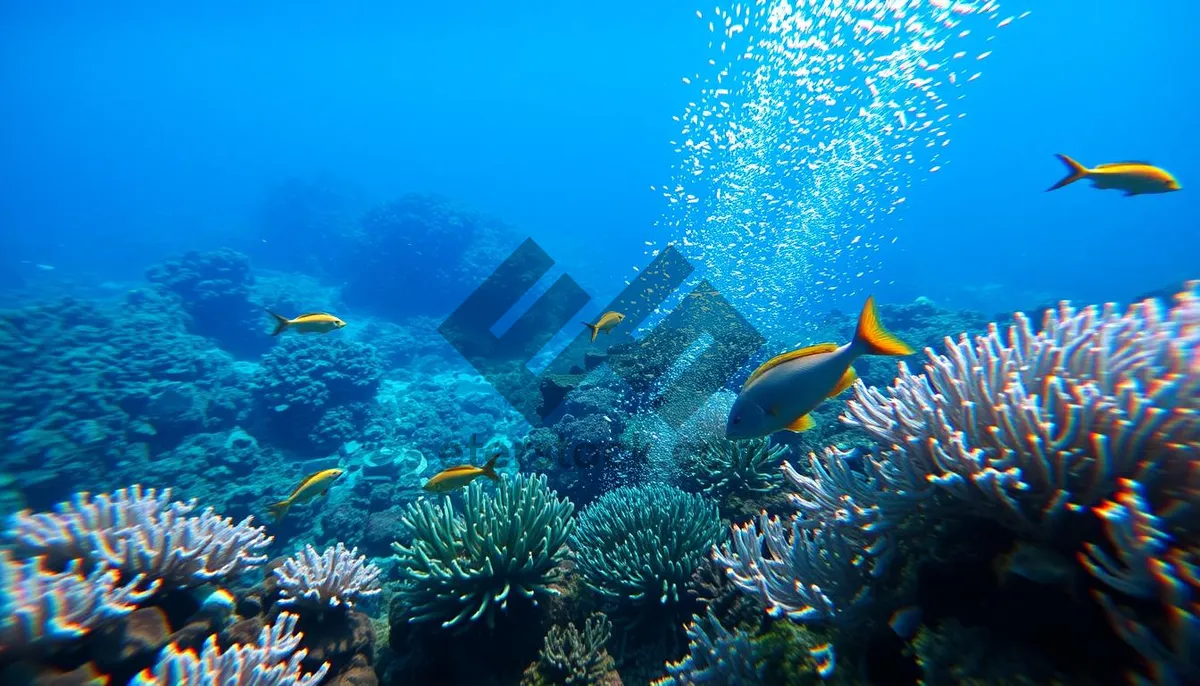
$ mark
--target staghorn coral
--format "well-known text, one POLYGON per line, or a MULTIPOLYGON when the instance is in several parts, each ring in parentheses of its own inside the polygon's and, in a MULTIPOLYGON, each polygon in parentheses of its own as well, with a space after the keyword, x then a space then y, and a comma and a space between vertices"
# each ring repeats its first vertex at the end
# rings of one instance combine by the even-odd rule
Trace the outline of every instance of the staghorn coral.
POLYGON ((408 505, 401 520, 411 535, 411 543, 393 543, 402 580, 398 593, 411 623, 438 621, 444 627, 465 627, 483 617, 492 626, 496 609, 506 611, 509 595, 515 593, 536 602, 537 596, 559 594, 549 586, 559 578, 559 562, 566 552, 565 545, 574 527, 572 503, 548 488, 545 475, 521 475, 514 478, 504 474, 493 495, 486 492, 480 479, 467 486, 461 516, 457 515, 449 495, 438 506, 423 498, 408 505))
POLYGON ((704 616, 695 616, 687 628, 690 653, 679 661, 665 665, 669 675, 653 682, 653 686, 681 686, 698 683, 741 684, 758 684, 764 682, 764 667, 757 657, 755 646, 748 634, 742 631, 729 632, 710 611, 704 616))
POLYGON ((152 580, 161 580, 164 588, 190 587, 236 575, 262 564, 268 559, 262 552, 273 540, 262 528, 253 526, 251 516, 235 524, 231 518, 221 518, 210 507, 198 515, 192 515, 196 502, 171 501, 171 490, 142 489, 139 484, 110 494, 77 493, 71 502, 60 503, 54 512, 34 513, 26 509, 12 516, 8 534, 19 549, 44 554, 56 563, 79 559, 89 567, 109 566, 127 577, 143 576, 152 580))
POLYGON ((348 550, 340 541, 319 555, 311 544, 273 570, 281 593, 281 604, 302 607, 325 608, 353 607, 356 600, 377 595, 382 591, 377 578, 383 573, 380 568, 366 561, 366 555, 357 557, 358 548, 348 550))
POLYGON ((603 613, 595 612, 586 620, 584 631, 580 632, 573 623, 552 627, 546 635, 539 659, 532 670, 528 670, 522 684, 561 684, 565 686, 588 686, 596 684, 612 684, 615 664, 607 652, 605 646, 611 636, 612 624, 603 613))
POLYGON ((647 609, 680 602, 681 594, 707 551, 721 536, 723 527, 715 504, 701 496, 661 483, 631 487, 622 487, 605 493, 582 511, 578 527, 572 538, 572 547, 576 550, 578 568, 589 587, 606 597, 647 609))
POLYGON ((181 650, 173 643, 163 651, 154 668, 144 670, 131 682, 133 686, 277 686, 318 686, 329 670, 329 663, 325 663, 315 672, 307 674, 302 672, 302 663, 308 651, 299 647, 303 634, 295 632, 297 616, 285 612, 280 614, 273 624, 263 627, 257 645, 236 644, 223 651, 218 647, 216 635, 212 635, 205 641, 202 651, 198 654, 192 650, 181 650))
POLYGON ((913 375, 902 362, 898 379, 885 393, 857 382, 845 422, 862 429, 888 448, 876 465, 888 488, 925 498, 937 491, 949 492, 958 502, 1022 530, 1047 535, 1067 513, 1075 513, 1104 499, 1125 476, 1151 485, 1164 484, 1164 497, 1183 503, 1196 493, 1194 464, 1200 457, 1200 284, 1192 282, 1169 313, 1155 300, 1143 301, 1121 315, 1113 304, 1076 310, 1065 303, 1046 313, 1042 329, 1035 334, 1027 317, 1018 313, 1006 337, 995 323, 972 342, 965 335, 956 343, 946 338, 947 353, 939 356, 929 349, 925 375, 913 375))
POLYGON ((771 446, 768 437, 744 441, 732 441, 719 438, 707 441, 690 462, 685 463, 685 471, 700 484, 703 493, 719 498, 734 495, 741 495, 769 493, 778 488, 781 482, 778 466, 781 457, 788 449, 784 446, 771 446))
POLYGON ((45 558, 39 556, 17 562, 8 550, 0 549, 0 658, 6 657, 6 653, 20 653, 36 647, 44 647, 71 641, 112 620, 128 614, 157 591, 160 581, 155 581, 139 589, 143 579, 139 576, 120 585, 118 571, 98 566, 86 576, 81 573, 79 561, 71 561, 62 572, 47 571, 45 558))

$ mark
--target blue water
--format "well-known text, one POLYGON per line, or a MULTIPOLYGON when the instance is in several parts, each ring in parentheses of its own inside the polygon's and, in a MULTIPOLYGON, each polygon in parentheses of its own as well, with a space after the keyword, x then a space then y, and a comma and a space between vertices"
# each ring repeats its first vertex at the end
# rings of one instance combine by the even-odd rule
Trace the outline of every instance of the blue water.
MULTIPOLYGON (((1200 144, 1197 140, 1200 5, 1188 0, 1031 3, 913 0, 908 15, 924 21, 949 4, 964 10, 945 23, 846 22, 870 2, 796 2, 819 27, 778 29, 756 3, 632 2, 210 2, 186 3, 0 3, 0 516, 141 482, 269 527, 262 562, 341 541, 362 548, 385 582, 357 612, 307 608, 304 644, 355 684, 559 683, 527 680, 548 632, 605 610, 616 628, 598 672, 646 685, 690 652, 703 669, 704 630, 765 665, 720 683, 935 683, 969 663, 973 679, 1028 673, 1028 683, 1093 683, 1153 664, 1191 684, 1200 667, 1112 629, 1127 624, 1102 598, 1115 597, 1156 633, 1200 594, 1182 568, 1113 580, 1076 564, 1083 546, 1128 544, 1099 520, 1123 521, 1114 502, 1171 523, 1174 553, 1138 548, 1121 560, 1130 567, 1198 554, 1194 484, 1166 468, 1199 461, 1195 309, 1176 309, 1177 329, 1140 322, 1077 347, 1059 369, 1035 369, 1030 402, 1000 406, 966 440, 1027 438, 1015 451, 1036 480, 1050 432, 1086 425, 1086 445, 1053 447, 1067 481, 1100 472, 1070 498, 1072 528, 1031 532, 987 507, 913 514, 868 506, 873 460, 936 444, 929 413, 905 423, 908 449, 888 434, 899 425, 848 420, 850 393, 817 406, 812 433, 777 432, 736 478, 717 478, 735 447, 722 436, 732 400, 753 368, 785 349, 847 339, 868 294, 880 302, 884 322, 919 351, 904 363, 923 372, 921 350, 1018 310, 1033 312, 1064 299, 1081 306, 1174 292, 1200 275, 1200 144), (538 473, 574 507, 576 528, 560 598, 503 577, 475 616, 453 605, 466 591, 422 588, 416 503, 470 503, 538 473), (848 539, 820 538, 836 526, 810 526, 813 554, 854 581, 878 569, 880 599, 866 608, 867 628, 846 618, 834 575, 794 579, 793 590, 819 585, 831 596, 781 610, 725 576, 737 530, 761 512, 789 518, 798 506, 849 529, 848 539), (1183 191, 1130 198, 1081 183, 1046 193, 1065 173, 1056 152, 1087 164, 1145 160, 1174 174, 1183 191), (636 539, 661 579, 603 581, 603 548, 636 539), (463 461, 478 466, 500 451, 499 473, 436 501, 428 478, 463 461), (329 467, 347 476, 281 522, 268 522, 267 508, 329 467), (266 308, 291 318, 305 311, 339 315, 346 325, 321 334, 272 336, 266 308), (590 339, 582 330, 639 278, 656 287, 613 304, 640 319, 590 339), (1127 363, 1103 402, 1078 408, 1094 391, 1088 358, 1127 363), (497 290, 466 300, 528 237, 534 240, 497 290), (577 445, 611 448, 597 464, 563 463, 577 445), (684 384, 672 407, 705 408, 668 427, 663 398, 684 384), (650 269, 663 254, 691 262, 687 278, 650 269), (788 503, 787 492, 850 488, 855 494, 788 503), (1042 423, 1013 429, 994 418, 1019 407, 1042 423), (882 571, 895 536, 907 561, 882 571), (447 317, 464 302, 488 321, 447 317), (1066 622, 1083 629, 1068 637, 1038 629, 1066 622), (808 463, 815 453, 838 458, 822 473, 808 463), (1128 398, 1153 387, 1150 413, 1128 398), (1110 413, 1081 425, 1074 412, 1110 413), (745 319, 745 332, 710 328, 745 319), (687 377, 703 361, 711 378, 687 377)), ((243 641, 283 605, 269 571, 183 583, 141 603, 170 629, 138 654, 114 658, 92 637, 30 636, 4 617, 33 602, 12 570, 39 549, 15 519, 0 529, 0 683, 33 683, 31 674, 95 665, 117 685, 206 631, 243 641), (226 589, 237 605, 216 619, 226 589)), ((915 460, 887 474, 916 477, 961 498, 963 475, 915 460)), ((896 379, 895 359, 860 359, 855 399, 896 379)), ((535 518, 494 515, 481 528, 501 539, 535 518)), ((1016 512, 1052 509, 1036 482, 1016 512)), ((75 572, 54 548, 53 573, 75 572)), ((992 390, 976 378, 955 388, 992 390)))

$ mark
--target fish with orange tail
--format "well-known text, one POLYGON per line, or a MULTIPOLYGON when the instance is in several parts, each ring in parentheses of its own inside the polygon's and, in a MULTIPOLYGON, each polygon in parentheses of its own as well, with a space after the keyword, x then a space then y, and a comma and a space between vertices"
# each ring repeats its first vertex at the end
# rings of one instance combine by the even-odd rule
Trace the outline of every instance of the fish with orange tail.
POLYGON ((286 514, 291 506, 298 503, 306 502, 325 495, 332 484, 343 475, 344 470, 335 468, 318 471, 304 478, 286 499, 268 506, 268 512, 276 522, 282 519, 286 514))
POLYGON ((346 323, 336 316, 323 312, 305 313, 291 319, 268 310, 266 311, 275 321, 275 327, 271 336, 277 336, 288 330, 294 330, 302 334, 322 334, 346 327, 346 323))
POLYGON ((733 440, 763 437, 782 430, 801 432, 813 428, 814 422, 810 413, 826 399, 836 396, 854 383, 857 378, 852 362, 862 355, 906 356, 915 352, 909 345, 885 329, 879 319, 873 298, 868 298, 861 313, 854 337, 849 343, 839 346, 835 343, 822 343, 781 354, 766 362, 753 372, 734 402, 727 421, 726 437, 733 440))
POLYGON ((1056 157, 1067 167, 1068 172, 1066 176, 1046 191, 1053 191, 1080 180, 1086 179, 1091 181, 1094 189, 1113 189, 1125 191, 1125 197, 1146 194, 1159 194, 1181 190, 1181 184, 1168 172, 1145 161, 1127 161, 1101 164, 1091 169, 1085 167, 1067 155, 1057 153, 1056 157))
POLYGON ((450 467, 433 476, 424 484, 423 489, 430 492, 445 493, 464 487, 481 475, 495 481, 499 481, 499 477, 495 471, 495 465, 501 454, 497 453, 490 458, 484 466, 478 467, 469 464, 450 467))

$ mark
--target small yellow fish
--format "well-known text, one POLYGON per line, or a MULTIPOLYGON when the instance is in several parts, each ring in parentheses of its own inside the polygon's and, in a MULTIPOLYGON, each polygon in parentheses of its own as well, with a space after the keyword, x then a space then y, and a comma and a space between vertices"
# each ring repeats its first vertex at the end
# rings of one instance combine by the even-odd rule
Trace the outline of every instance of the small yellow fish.
POLYGON ((501 454, 497 453, 482 467, 476 467, 468 464, 455 466, 446 469, 433 476, 424 484, 423 489, 427 491, 439 493, 446 493, 467 485, 479 476, 485 476, 495 481, 499 481, 499 477, 494 470, 495 465, 501 454))
POLYGON ((293 329, 302 334, 318 333, 322 334, 345 327, 346 323, 337 317, 326 313, 304 313, 293 319, 289 319, 269 310, 267 311, 276 321, 276 327, 272 333, 274 337, 289 329, 293 329))
POLYGON ((857 377, 851 363, 861 355, 889 355, 900 356, 912 354, 914 349, 884 328, 879 320, 873 297, 869 297, 864 305, 853 340, 839 347, 836 343, 817 344, 779 355, 761 365, 749 378, 732 406, 726 428, 726 437, 733 440, 763 437, 782 430, 800 432, 813 428, 814 422, 810 413, 826 399, 835 396, 853 384, 857 377))
POLYGON ((591 331, 591 342, 595 342, 597 335, 601 332, 608 333, 625 319, 625 315, 621 313, 613 311, 608 311, 601 315, 598 322, 594 324, 586 322, 581 323, 591 331))
POLYGON ((316 498, 325 495, 332 484, 343 474, 344 470, 335 468, 318 471, 304 478, 300 483, 285 500, 273 504, 268 507, 268 511, 276 522, 282 519, 293 504, 305 502, 316 498))
POLYGON ((1181 185, 1170 173, 1147 162, 1130 161, 1100 164, 1093 169, 1088 169, 1065 154, 1057 154, 1058 159, 1068 168, 1068 175, 1047 190, 1052 191, 1082 179, 1091 179, 1094 188, 1124 190, 1126 197, 1143 194, 1157 194, 1181 190, 1181 185))

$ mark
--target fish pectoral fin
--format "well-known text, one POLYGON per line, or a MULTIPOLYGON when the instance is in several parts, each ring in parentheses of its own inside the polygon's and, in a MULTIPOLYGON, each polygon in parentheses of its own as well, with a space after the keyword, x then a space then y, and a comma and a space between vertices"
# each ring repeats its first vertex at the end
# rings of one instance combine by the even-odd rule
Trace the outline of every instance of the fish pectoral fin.
POLYGON ((779 416, 780 412, 778 406, 773 406, 766 409, 766 413, 771 416, 779 416))
POLYGON ((854 384, 858 377, 854 368, 849 367, 835 386, 830 392, 827 397, 832 398, 844 391, 854 384))
POLYGON ((815 421, 808 413, 798 418, 785 428, 790 431, 797 432, 804 432, 813 429, 815 426, 815 421))

